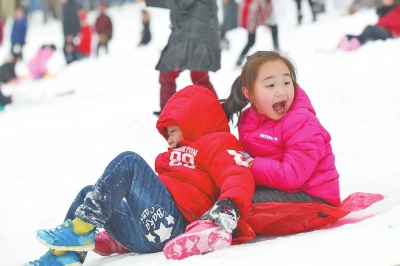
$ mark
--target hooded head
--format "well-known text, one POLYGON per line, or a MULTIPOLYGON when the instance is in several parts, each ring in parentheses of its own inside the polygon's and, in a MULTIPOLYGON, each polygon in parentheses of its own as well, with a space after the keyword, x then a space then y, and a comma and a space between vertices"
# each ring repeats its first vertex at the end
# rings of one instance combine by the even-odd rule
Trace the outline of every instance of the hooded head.
POLYGON ((82 23, 82 21, 86 21, 88 17, 88 12, 85 10, 81 10, 79 13, 79 19, 82 23))
POLYGON ((180 127, 184 140, 191 141, 195 141, 199 138, 209 133, 220 132, 230 132, 230 129, 226 115, 218 99, 211 91, 204 87, 199 85, 190 85, 176 92, 167 102, 161 113, 156 126, 160 134, 167 140, 168 138, 165 128, 176 125, 180 127))

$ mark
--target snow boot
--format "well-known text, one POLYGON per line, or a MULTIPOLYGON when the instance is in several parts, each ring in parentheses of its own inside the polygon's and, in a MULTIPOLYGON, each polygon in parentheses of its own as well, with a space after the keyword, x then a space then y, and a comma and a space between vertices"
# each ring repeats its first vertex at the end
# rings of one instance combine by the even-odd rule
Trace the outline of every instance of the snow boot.
POLYGON ((185 233, 182 234, 167 242, 163 250, 166 259, 181 260, 190 256, 197 255, 227 247, 232 243, 232 234, 220 228, 211 220, 198 220, 188 225, 185 233))

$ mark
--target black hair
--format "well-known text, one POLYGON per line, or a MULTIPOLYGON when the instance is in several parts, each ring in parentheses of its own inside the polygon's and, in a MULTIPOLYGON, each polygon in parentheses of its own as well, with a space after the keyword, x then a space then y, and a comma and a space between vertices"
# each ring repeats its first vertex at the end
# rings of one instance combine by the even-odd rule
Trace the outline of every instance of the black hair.
POLYGON ((45 44, 41 46, 41 49, 46 48, 51 49, 55 51, 56 50, 56 46, 53 44, 45 44))

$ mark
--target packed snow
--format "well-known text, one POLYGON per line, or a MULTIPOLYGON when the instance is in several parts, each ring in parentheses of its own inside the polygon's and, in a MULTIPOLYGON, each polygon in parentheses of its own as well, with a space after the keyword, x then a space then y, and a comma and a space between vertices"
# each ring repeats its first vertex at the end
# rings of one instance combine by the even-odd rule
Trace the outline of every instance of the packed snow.
MULTIPOLYGON (((113 7, 108 10, 114 24, 115 33, 110 46, 110 53, 66 65, 61 51, 63 42, 61 22, 54 20, 43 25, 39 13, 30 16, 27 43, 24 50, 24 61, 18 63, 16 70, 22 78, 28 75, 26 64, 43 43, 53 43, 59 48, 49 62, 49 71, 56 76, 42 80, 31 80, 23 78, 17 83, 3 85, 3 94, 13 94, 14 103, 0 113, 0 134, 1 138, 0 161, 0 251, 0 265, 19 265, 38 258, 48 250, 34 238, 35 230, 52 228, 61 223, 72 199, 83 186, 94 183, 111 160, 122 151, 130 150, 139 153, 153 166, 156 155, 167 149, 167 144, 155 128, 157 118, 151 113, 159 109, 159 95, 158 72, 154 68, 169 37, 169 14, 167 10, 149 8, 153 38, 149 46, 137 47, 141 29, 140 12, 145 6, 141 3, 113 7)), ((400 265, 400 137, 400 90, 399 83, 400 39, 370 42, 354 52, 330 51, 335 48, 341 36, 347 33, 359 34, 367 24, 374 24, 377 18, 373 9, 364 9, 350 16, 331 1, 327 1, 327 12, 318 16, 317 22, 312 23, 307 1, 303 3, 304 14, 303 25, 297 26, 295 0, 280 0, 276 7, 282 51, 295 61, 299 74, 299 83, 307 92, 321 122, 330 133, 339 173, 342 199, 354 192, 381 193, 386 198, 364 210, 352 213, 335 223, 315 231, 276 237, 260 236, 251 242, 179 261, 169 261, 160 253, 141 255, 130 254, 106 257, 90 252, 84 265, 147 265, 230 265, 365 265, 378 266, 400 265)), ((240 70, 234 70, 234 64, 248 37, 244 29, 238 28, 226 33, 231 43, 230 50, 222 52, 222 69, 209 75, 220 98, 227 98, 232 81, 240 74, 240 70)), ((272 38, 267 27, 258 27, 256 44, 250 52, 272 49, 272 38)), ((12 21, 8 20, 5 27, 5 42, 0 48, 0 59, 5 58, 10 49, 9 35, 12 21)), ((177 80, 179 89, 190 84, 189 72, 185 70, 177 80)), ((91 23, 95 21, 96 11, 89 16, 91 23)), ((232 126, 232 132, 237 136, 237 129, 232 126)))

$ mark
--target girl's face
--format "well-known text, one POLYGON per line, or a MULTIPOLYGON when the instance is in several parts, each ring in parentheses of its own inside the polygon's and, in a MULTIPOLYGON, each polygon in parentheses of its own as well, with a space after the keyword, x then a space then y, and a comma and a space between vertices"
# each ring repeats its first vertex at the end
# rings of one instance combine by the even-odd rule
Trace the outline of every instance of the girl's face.
POLYGON ((273 60, 275 61, 264 62, 259 68, 257 77, 254 84, 253 94, 250 94, 248 88, 244 87, 243 86, 242 91, 246 98, 253 102, 257 112, 266 116, 274 120, 280 120, 290 108, 293 102, 295 93, 293 81, 292 81, 288 67, 280 60, 273 60))
POLYGON ((168 138, 167 143, 168 141, 169 148, 176 148, 178 144, 182 139, 183 141, 183 136, 179 126, 175 125, 173 126, 167 127, 166 131, 167 131, 168 138))

